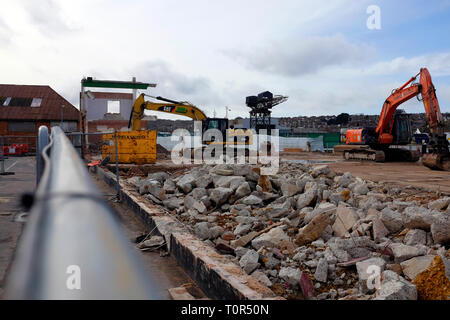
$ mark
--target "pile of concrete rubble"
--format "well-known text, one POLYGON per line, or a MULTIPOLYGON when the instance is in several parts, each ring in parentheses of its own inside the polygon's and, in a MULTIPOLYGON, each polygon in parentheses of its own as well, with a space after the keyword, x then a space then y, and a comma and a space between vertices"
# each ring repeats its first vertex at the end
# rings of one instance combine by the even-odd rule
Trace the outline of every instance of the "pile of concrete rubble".
POLYGON ((173 178, 165 172, 152 173, 146 178, 133 177, 127 180, 146 198, 164 207, 192 229, 195 234, 241 266, 243 270, 278 294, 287 298, 326 299, 450 299, 450 197, 438 196, 429 201, 405 200, 407 193, 402 189, 353 177, 350 173, 336 174, 326 165, 308 165, 281 161, 278 175, 270 176, 260 175, 260 168, 249 165, 205 165, 196 167, 187 173, 173 178))

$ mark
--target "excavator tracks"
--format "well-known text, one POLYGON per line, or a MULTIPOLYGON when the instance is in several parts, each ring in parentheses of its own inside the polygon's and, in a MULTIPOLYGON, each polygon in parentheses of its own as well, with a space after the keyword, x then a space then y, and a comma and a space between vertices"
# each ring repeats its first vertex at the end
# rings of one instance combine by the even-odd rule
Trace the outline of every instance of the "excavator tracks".
POLYGON ((370 149, 360 150, 362 149, 359 149, 355 150, 348 150, 343 152, 344 159, 349 160, 363 160, 379 162, 384 162, 385 160, 385 154, 383 151, 370 149))
POLYGON ((347 160, 363 160, 379 162, 392 161, 398 161, 415 162, 420 159, 420 155, 417 151, 413 151, 404 149, 394 149, 392 148, 384 150, 364 149, 358 148, 360 149, 348 150, 344 151, 344 158, 347 160))

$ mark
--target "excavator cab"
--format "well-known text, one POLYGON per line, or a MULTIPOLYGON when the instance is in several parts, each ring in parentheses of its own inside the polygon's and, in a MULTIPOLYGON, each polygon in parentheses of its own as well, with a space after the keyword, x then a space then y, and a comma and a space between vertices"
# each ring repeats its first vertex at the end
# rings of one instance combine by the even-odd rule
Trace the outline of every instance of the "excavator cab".
MULTIPOLYGON (((225 141, 226 133, 227 128, 228 130, 228 119, 226 118, 204 118, 202 122, 202 135, 206 131, 210 129, 215 129, 219 130, 222 134, 222 141, 225 141)), ((203 143, 208 144, 215 141, 214 137, 210 138, 212 139, 203 142, 203 143)))
POLYGON ((406 114, 404 110, 398 109, 393 117, 394 121, 392 131, 393 139, 392 144, 397 145, 406 145, 410 143, 412 136, 411 123, 409 114, 406 114))

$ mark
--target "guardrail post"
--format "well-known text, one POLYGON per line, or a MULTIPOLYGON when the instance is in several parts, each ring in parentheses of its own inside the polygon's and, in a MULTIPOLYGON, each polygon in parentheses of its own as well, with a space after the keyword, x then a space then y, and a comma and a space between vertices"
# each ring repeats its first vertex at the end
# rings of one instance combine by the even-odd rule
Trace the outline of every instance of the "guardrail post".
POLYGON ((48 129, 46 126, 40 126, 37 139, 36 148, 36 185, 38 185, 40 181, 44 168, 44 164, 42 156, 43 149, 47 146, 49 142, 49 138, 48 129))
POLYGON ((118 139, 116 130, 114 130, 115 146, 115 160, 116 172, 117 190, 117 201, 120 202, 120 187, 119 176, 118 157, 118 139))

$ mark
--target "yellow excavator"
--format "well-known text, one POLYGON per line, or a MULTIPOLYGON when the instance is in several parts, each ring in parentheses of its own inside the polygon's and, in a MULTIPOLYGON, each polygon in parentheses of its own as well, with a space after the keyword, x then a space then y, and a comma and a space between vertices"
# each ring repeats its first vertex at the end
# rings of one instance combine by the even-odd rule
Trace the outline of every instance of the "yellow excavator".
POLYGON ((195 121, 202 121, 202 138, 206 130, 213 129, 217 129, 222 133, 222 137, 221 141, 215 141, 214 137, 210 138, 202 139, 202 143, 206 145, 212 144, 235 145, 248 145, 251 141, 251 131, 244 129, 234 129, 233 127, 229 127, 229 122, 227 118, 208 118, 202 110, 195 106, 187 102, 176 101, 158 96, 154 97, 149 95, 141 94, 134 103, 130 117, 128 127, 135 131, 141 130, 141 125, 140 120, 143 118, 145 110, 157 111, 189 117, 195 121), (164 101, 164 103, 146 101, 144 96, 147 96, 160 101, 164 101), (239 139, 239 137, 246 137, 246 139, 239 139))
MULTIPOLYGON (((202 110, 195 106, 187 102, 176 101, 158 96, 154 97, 142 93, 135 101, 131 112, 128 127, 132 129, 130 132, 117 132, 119 163, 134 163, 139 164, 156 162, 156 130, 141 130, 141 120, 144 116, 144 111, 149 110, 179 115, 188 117, 195 121, 202 121, 202 143, 203 147, 210 144, 217 145, 223 145, 224 148, 239 145, 245 148, 245 154, 248 154, 248 147, 252 142, 252 131, 245 129, 235 129, 229 126, 229 122, 227 118, 208 118, 202 110), (221 135, 221 139, 203 134, 210 129, 215 129, 220 131, 221 135), (145 96, 147 96, 163 102, 145 101, 145 96)), ((113 143, 104 143, 102 150, 103 159, 108 155, 111 157, 111 161, 115 161, 113 143)), ((104 141, 110 141, 115 139, 113 134, 106 134, 102 136, 104 141)))

